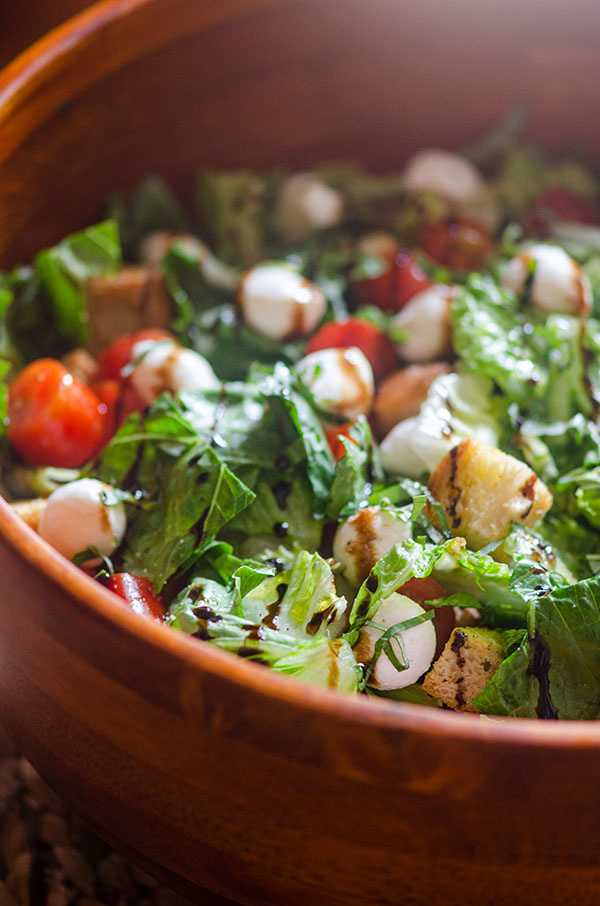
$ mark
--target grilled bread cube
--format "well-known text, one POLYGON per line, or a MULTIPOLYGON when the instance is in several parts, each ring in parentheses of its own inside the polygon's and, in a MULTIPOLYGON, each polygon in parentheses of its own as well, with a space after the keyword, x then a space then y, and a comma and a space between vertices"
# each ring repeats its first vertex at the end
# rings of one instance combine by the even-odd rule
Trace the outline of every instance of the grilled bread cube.
POLYGON ((423 689, 430 695, 441 703, 455 710, 476 711, 470 703, 480 693, 490 680, 506 655, 499 633, 484 628, 464 626, 454 629, 443 651, 423 681, 423 689))
MULTIPOLYGON (((476 550, 507 535, 512 521, 532 528, 552 506, 552 495, 543 483, 527 465, 515 458, 470 437, 464 440, 446 454, 431 474, 429 481, 429 488, 433 496, 444 508, 448 521, 448 526, 454 535, 464 537, 469 547, 476 550)), ((435 511, 429 505, 428 516, 435 522, 435 511)))
POLYGON ((33 530, 38 531, 38 528, 41 516, 47 504, 47 498, 36 498, 26 500, 11 502, 11 507, 16 514, 33 530))
POLYGON ((148 327, 169 328, 171 324, 173 307, 160 271, 150 267, 126 266, 114 275, 100 276, 89 279, 86 286, 90 331, 89 347, 93 354, 123 335, 148 327))

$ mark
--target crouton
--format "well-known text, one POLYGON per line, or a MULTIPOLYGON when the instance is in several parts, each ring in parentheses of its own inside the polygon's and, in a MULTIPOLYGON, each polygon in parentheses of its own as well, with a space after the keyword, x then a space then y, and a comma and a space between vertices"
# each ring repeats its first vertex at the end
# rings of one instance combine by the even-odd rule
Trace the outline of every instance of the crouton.
MULTIPOLYGON (((429 481, 429 489, 434 497, 442 506, 448 518, 448 526, 454 535, 464 537, 469 547, 476 550, 493 541, 500 540, 508 534, 512 521, 532 528, 552 506, 552 495, 543 483, 527 465, 513 457, 470 437, 463 441, 446 454, 431 474, 429 481)), ((429 504, 427 514, 435 524, 436 516, 433 507, 429 504)))
POLYGON ((47 498, 35 498, 11 503, 11 507, 15 513, 35 531, 37 531, 42 513, 47 505, 47 498))
POLYGON ((484 628, 464 626, 454 629, 441 655, 435 662, 423 682, 423 689, 439 702, 455 710, 476 711, 470 704, 489 682, 505 656, 505 651, 499 633, 484 628))
POLYGON ((98 365, 96 360, 86 349, 77 348, 63 355, 61 360, 66 369, 78 379, 87 384, 91 384, 97 376, 98 370, 98 365))
POLYGON ((154 268, 127 266, 114 275, 94 277, 89 280, 86 287, 90 329, 89 348, 91 352, 96 353, 105 346, 125 334, 131 333, 146 327, 169 328, 172 318, 172 304, 160 272, 154 268))
POLYGON ((450 366, 443 361, 424 364, 414 364, 393 373, 384 379, 378 389, 372 413, 376 435, 380 438, 384 438, 398 422, 417 415, 432 383, 439 375, 450 373, 450 366))

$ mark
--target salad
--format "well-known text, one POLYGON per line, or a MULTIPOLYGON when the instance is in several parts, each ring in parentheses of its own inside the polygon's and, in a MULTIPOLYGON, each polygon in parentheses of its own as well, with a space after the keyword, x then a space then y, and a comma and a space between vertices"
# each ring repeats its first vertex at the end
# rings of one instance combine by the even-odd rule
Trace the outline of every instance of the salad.
POLYGON ((597 178, 585 162, 572 155, 552 161, 514 136, 493 135, 462 153, 428 149, 413 156, 398 174, 379 176, 348 165, 324 165, 300 172, 205 171, 198 175, 194 216, 184 210, 161 179, 147 178, 132 198, 112 200, 107 218, 40 252, 32 264, 0 275, 1 486, 16 511, 48 542, 143 616, 303 681, 344 690, 481 714, 551 719, 595 719, 600 716, 600 240, 597 178))

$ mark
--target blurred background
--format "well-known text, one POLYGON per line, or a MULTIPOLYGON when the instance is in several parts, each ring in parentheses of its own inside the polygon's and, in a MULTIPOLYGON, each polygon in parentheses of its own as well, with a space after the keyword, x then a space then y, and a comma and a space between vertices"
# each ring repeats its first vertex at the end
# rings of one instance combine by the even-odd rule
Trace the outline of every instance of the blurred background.
POLYGON ((90 4, 91 0, 22 0, 18 4, 0 0, 0 69, 33 41, 40 37, 46 32, 90 4))

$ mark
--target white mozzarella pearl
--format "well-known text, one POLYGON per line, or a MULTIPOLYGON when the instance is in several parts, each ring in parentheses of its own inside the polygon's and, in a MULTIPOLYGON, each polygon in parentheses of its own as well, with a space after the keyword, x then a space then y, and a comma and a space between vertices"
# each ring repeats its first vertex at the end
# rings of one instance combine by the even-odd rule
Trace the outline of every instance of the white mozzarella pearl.
POLYGON ((377 561, 382 557, 397 543, 401 543, 411 536, 410 525, 391 512, 374 506, 362 509, 341 524, 336 531, 333 542, 333 555, 343 568, 344 575, 353 585, 358 586, 363 582, 377 561))
MULTIPOLYGON (((427 466, 421 454, 413 445, 415 435, 420 429, 420 420, 418 415, 399 422, 388 434, 380 444, 381 461, 385 471, 392 475, 401 475, 417 479, 427 470, 427 466)), ((443 456, 448 451, 444 450, 443 456)))
POLYGON ((296 366, 298 373, 313 395, 318 406, 324 410, 344 417, 351 421, 368 412, 371 408, 374 396, 374 379, 371 365, 361 350, 355 347, 332 348, 315 351, 304 357, 296 366))
MULTIPOLYGON (((400 633, 408 665, 406 669, 399 671, 385 653, 381 652, 375 664, 369 683, 383 690, 389 690, 403 688, 415 683, 430 667, 436 651, 436 632, 430 619, 400 633)), ((426 612, 421 606, 406 596, 395 592, 383 601, 372 620, 386 629, 426 612)), ((373 654, 376 641, 381 637, 383 631, 370 627, 364 627, 361 631, 358 643, 355 648, 355 654, 361 662, 367 663, 373 654)), ((390 643, 398 661, 403 662, 402 653, 398 642, 394 640, 390 643)))
POLYGON ((124 536, 126 528, 126 515, 123 503, 108 506, 103 499, 103 493, 112 490, 109 486, 95 479, 85 478, 63 485, 50 495, 41 516, 38 529, 39 535, 68 559, 72 559, 74 555, 88 548, 94 548, 108 557, 120 543, 124 536))
POLYGON ((300 172, 289 177, 284 181, 279 195, 275 217, 276 224, 281 233, 289 239, 301 239, 315 231, 334 227, 339 224, 343 216, 344 204, 343 196, 312 173, 300 172))
POLYGON ((408 339, 396 345, 398 352, 407 362, 429 362, 444 358, 450 351, 451 339, 450 303, 457 293, 456 287, 440 284, 436 284, 416 294, 392 320, 392 326, 406 332, 408 339))
POLYGON ((260 264, 242 275, 238 293, 238 303, 245 323, 261 334, 274 340, 283 340, 312 333, 325 313, 326 305, 326 298, 317 286, 300 275, 297 271, 282 263, 260 264))
POLYGON ((501 279, 501 284, 517 293, 523 292, 530 277, 531 282, 529 298, 533 306, 545 312, 585 316, 590 313, 592 305, 592 292, 589 280, 580 267, 562 248, 544 244, 536 244, 509 261, 504 268, 501 279))
POLYGON ((148 406, 166 391, 176 392, 180 390, 185 390, 191 393, 219 389, 221 385, 206 359, 192 350, 180 346, 176 341, 168 339, 143 340, 135 344, 132 351, 132 360, 135 364, 130 377, 133 386, 144 405, 148 406))
POLYGON ((208 247, 198 238, 191 234, 181 234, 164 231, 156 231, 147 235, 142 241, 139 248, 139 257, 142 262, 153 267, 160 267, 164 258, 171 246, 176 245, 181 248, 184 253, 197 262, 203 276, 210 285, 224 290, 233 292, 237 287, 239 280, 239 274, 237 270, 227 265, 214 256, 208 247))
POLYGON ((454 204, 466 203, 478 195, 483 189, 485 184, 479 172, 473 164, 462 156, 444 150, 427 149, 417 153, 408 161, 403 174, 404 187, 411 193, 432 192, 454 204))

